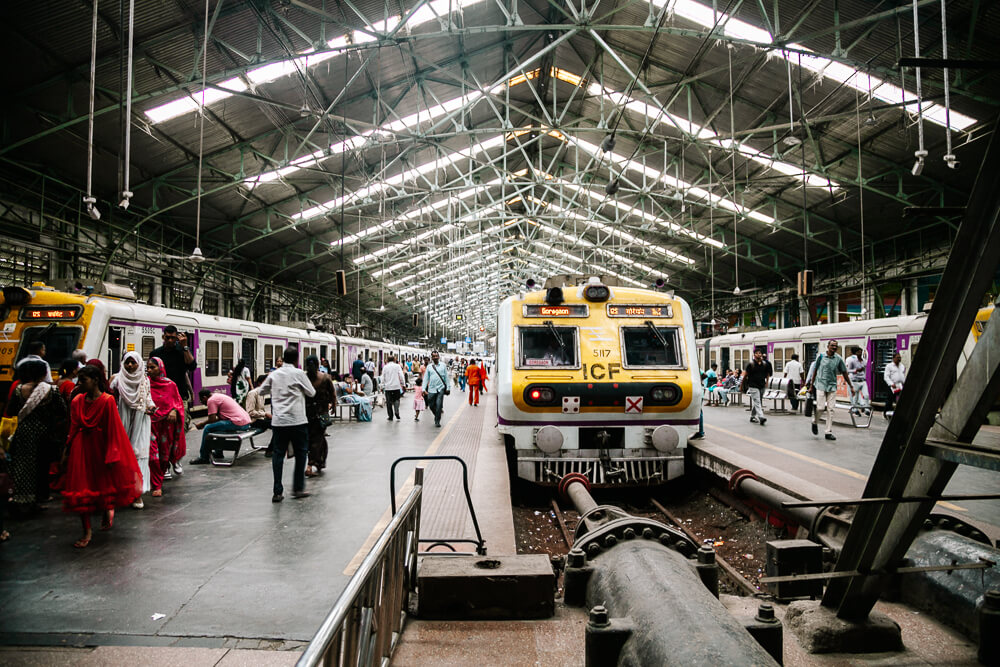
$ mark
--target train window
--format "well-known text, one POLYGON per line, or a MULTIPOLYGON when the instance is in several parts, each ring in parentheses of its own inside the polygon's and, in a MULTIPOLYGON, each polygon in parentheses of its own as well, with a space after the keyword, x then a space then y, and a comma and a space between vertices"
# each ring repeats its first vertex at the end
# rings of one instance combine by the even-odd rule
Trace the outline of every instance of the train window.
POLYGON ((621 328, 624 354, 624 367, 674 367, 681 366, 680 347, 677 327, 628 326, 621 328))
POLYGON ((577 331, 575 327, 550 327, 519 327, 520 335, 520 344, 519 367, 578 367, 577 352, 577 331))
POLYGON ((222 342, 221 367, 221 373, 226 374, 235 367, 235 361, 234 357, 235 353, 235 347, 233 342, 222 342))
POLYGON ((147 359, 150 357, 153 350, 156 346, 155 338, 151 336, 144 336, 141 340, 140 353, 143 359, 147 359))
POLYGON ((269 372, 274 366, 274 345, 264 344, 264 368, 265 372, 269 372))
POLYGON ((733 350, 734 368, 740 371, 744 370, 747 364, 749 364, 752 356, 749 349, 738 350, 733 350))
POLYGON ((19 347, 17 360, 27 356, 30 343, 36 340, 42 340, 45 345, 45 358, 51 368, 58 370, 63 361, 71 358, 73 351, 77 348, 82 332, 82 328, 77 326, 63 326, 48 325, 28 327, 24 329, 19 347))
POLYGON ((219 341, 210 340, 205 342, 205 377, 213 377, 219 375, 219 341))

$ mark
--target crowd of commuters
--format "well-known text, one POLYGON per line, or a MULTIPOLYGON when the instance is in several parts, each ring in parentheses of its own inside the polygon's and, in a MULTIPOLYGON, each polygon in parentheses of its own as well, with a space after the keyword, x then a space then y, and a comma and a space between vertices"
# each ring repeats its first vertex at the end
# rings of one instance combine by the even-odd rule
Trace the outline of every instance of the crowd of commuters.
MULTIPOLYGON (((823 353, 819 354, 806 372, 796 353, 784 364, 783 375, 788 381, 787 395, 793 410, 797 411, 800 400, 807 399, 806 416, 810 418, 812 435, 819 435, 820 410, 825 410, 825 440, 837 440, 832 428, 838 387, 838 377, 842 378, 850 398, 849 410, 855 414, 868 416, 871 410, 867 379, 868 366, 860 347, 852 346, 850 356, 845 360, 839 353, 839 343, 832 339, 823 353)), ((761 398, 768 382, 774 374, 773 367, 762 350, 754 350, 752 360, 741 370, 727 369, 723 378, 719 376, 717 363, 712 363, 709 370, 702 373, 702 383, 705 390, 705 402, 710 405, 728 405, 732 393, 743 392, 750 400, 750 423, 766 424, 761 398)), ((905 382, 906 370, 900 354, 896 353, 885 368, 882 378, 889 390, 885 403, 884 416, 889 417, 905 382)), ((704 435, 701 429, 696 437, 704 435)))
POLYGON ((201 389, 198 399, 207 409, 207 418, 195 424, 190 416, 196 355, 184 333, 169 325, 162 333, 162 343, 145 359, 131 349, 122 356, 118 372, 109 380, 103 364, 78 350, 59 367, 58 381, 54 383, 43 343, 33 343, 16 366, 16 379, 7 401, 0 443, 0 542, 10 538, 2 523, 8 511, 22 518, 36 513, 56 492, 62 495, 63 510, 80 516, 83 533, 73 546, 84 549, 92 540, 91 515, 102 514, 101 530, 112 530, 115 509, 126 506, 144 509, 143 496, 163 497, 164 483, 183 475, 187 429, 202 430, 199 453, 187 463, 202 466, 224 454, 213 450, 213 434, 272 430, 272 437, 265 453, 271 457, 273 477, 272 502, 284 500, 282 476, 285 457, 294 457, 292 497, 306 498, 305 478, 323 474, 328 458, 327 428, 337 404, 353 405, 360 421, 371 421, 373 408, 384 398, 389 420, 401 420, 400 402, 412 385, 414 418, 428 408, 440 427, 445 395, 450 393, 453 375, 470 388, 469 404, 478 406, 480 390, 485 393, 489 370, 478 360, 457 359, 445 364, 436 351, 429 357, 401 362, 390 354, 377 377, 375 363, 360 356, 342 378, 331 374, 329 361, 311 355, 300 362, 297 347, 289 346, 269 373, 253 378, 251 369, 241 359, 229 373, 227 393, 201 389))

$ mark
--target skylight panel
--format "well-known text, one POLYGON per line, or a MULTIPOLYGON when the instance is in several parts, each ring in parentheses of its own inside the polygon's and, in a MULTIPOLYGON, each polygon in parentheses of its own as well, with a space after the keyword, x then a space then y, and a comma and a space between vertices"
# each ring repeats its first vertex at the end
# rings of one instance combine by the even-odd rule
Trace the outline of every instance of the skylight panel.
MULTIPOLYGON (((908 112, 916 113, 916 95, 900 88, 877 77, 867 75, 852 67, 809 52, 808 48, 796 43, 788 44, 788 48, 807 52, 800 54, 773 46, 773 37, 767 31, 723 13, 715 11, 710 7, 694 0, 652 0, 653 6, 662 8, 666 4, 671 3, 674 14, 710 29, 718 23, 726 36, 753 42, 759 46, 772 48, 783 58, 794 64, 801 62, 802 66, 819 75, 848 86, 866 94, 870 91, 872 96, 885 102, 896 104, 912 100, 915 104, 904 107, 908 112)), ((932 102, 924 102, 921 110, 927 119, 942 126, 948 125, 944 107, 932 102)), ((977 120, 961 113, 950 110, 951 130, 963 130, 977 123, 977 120)))
MULTIPOLYGON (((201 100, 201 90, 193 95, 189 95, 145 111, 148 118, 154 123, 159 123, 195 111, 199 108, 201 100)), ((204 93, 204 102, 206 106, 231 96, 231 94, 216 88, 205 88, 204 93)), ((238 76, 218 83, 219 87, 238 92, 248 90, 246 85, 238 76)))

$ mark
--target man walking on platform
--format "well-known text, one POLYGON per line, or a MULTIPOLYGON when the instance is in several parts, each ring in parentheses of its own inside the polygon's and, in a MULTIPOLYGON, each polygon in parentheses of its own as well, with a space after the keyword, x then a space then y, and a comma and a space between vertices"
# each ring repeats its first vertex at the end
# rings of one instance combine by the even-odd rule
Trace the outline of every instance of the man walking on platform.
POLYGON ((361 382, 361 377, 365 371, 365 363, 363 359, 362 354, 359 354, 357 359, 352 363, 351 373, 354 378, 356 382, 361 382))
POLYGON ((763 358, 762 351, 756 350, 752 361, 746 365, 743 375, 747 386, 746 392, 751 401, 751 414, 750 419, 751 423, 758 423, 763 426, 766 422, 762 406, 761 397, 767 383, 773 372, 771 363, 763 358))
POLYGON ((272 457, 273 485, 272 502, 276 503, 284 500, 282 478, 284 460, 289 443, 294 449, 293 498, 309 497, 309 493, 305 491, 305 468, 309 442, 305 398, 314 396, 316 392, 307 374, 297 367, 298 359, 298 348, 290 346, 283 351, 283 365, 269 374, 260 388, 260 393, 272 396, 272 409, 273 453, 272 457))
POLYGON ((396 361, 395 356, 390 356, 387 362, 383 368, 381 383, 386 397, 386 404, 388 415, 388 420, 391 421, 395 418, 400 419, 399 407, 400 399, 405 388, 405 377, 402 369, 396 361))
POLYGON ((467 385, 469 389, 468 402, 470 406, 473 405, 478 406, 480 397, 481 377, 482 370, 477 365, 474 360, 471 360, 465 370, 465 376, 467 385))
POLYGON ((423 378, 424 394, 428 408, 434 414, 436 427, 440 427, 444 397, 450 394, 450 383, 446 364, 440 361, 439 352, 433 351, 431 357, 431 362, 427 367, 423 378))
POLYGON ((837 353, 838 345, 837 340, 830 340, 828 345, 826 353, 818 356, 811 366, 806 382, 810 392, 815 387, 817 393, 816 403, 813 418, 812 431, 813 435, 818 435, 818 425, 820 406, 826 404, 826 424, 825 439, 830 440, 837 440, 832 431, 833 416, 836 403, 837 381, 837 374, 842 376, 852 396, 854 392, 843 358, 837 353))

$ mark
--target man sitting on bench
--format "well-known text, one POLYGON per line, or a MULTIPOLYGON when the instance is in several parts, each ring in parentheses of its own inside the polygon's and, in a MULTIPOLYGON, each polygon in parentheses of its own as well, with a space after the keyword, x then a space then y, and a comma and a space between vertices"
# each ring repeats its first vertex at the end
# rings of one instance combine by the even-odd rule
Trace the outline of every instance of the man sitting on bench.
POLYGON ((222 393, 213 393, 207 389, 202 389, 199 393, 199 399, 208 407, 208 419, 198 424, 196 428, 203 429, 203 434, 199 457, 189 461, 193 465, 201 465, 211 463, 210 452, 209 435, 213 433, 226 433, 246 431, 250 429, 251 417, 234 399, 222 393))
MULTIPOLYGON (((270 429, 272 416, 267 409, 263 395, 260 394, 260 387, 266 378, 266 375, 259 375, 254 383, 254 388, 249 391, 246 398, 245 407, 248 414, 252 418, 251 428, 255 429, 262 432, 270 429)), ((270 442, 265 451, 265 456, 271 456, 272 450, 270 442)))

